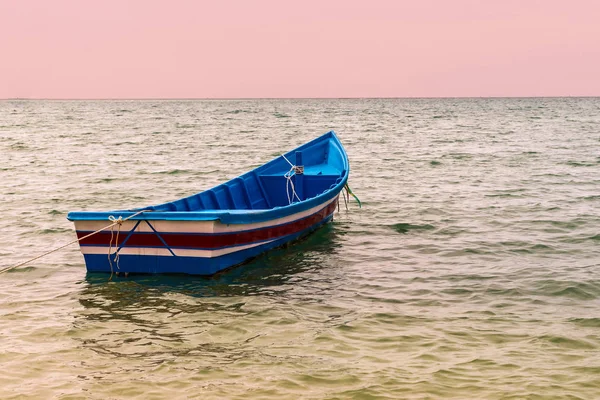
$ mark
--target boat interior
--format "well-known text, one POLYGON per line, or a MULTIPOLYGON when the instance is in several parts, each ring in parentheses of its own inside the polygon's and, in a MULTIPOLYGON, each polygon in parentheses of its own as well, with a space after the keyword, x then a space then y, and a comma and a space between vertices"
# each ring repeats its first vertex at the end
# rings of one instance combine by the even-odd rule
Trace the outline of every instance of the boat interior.
POLYGON ((150 210, 162 212, 169 211, 239 210, 260 210, 286 206, 293 203, 313 198, 334 187, 341 182, 348 172, 348 166, 345 153, 337 140, 324 136, 318 141, 313 141, 270 162, 229 181, 207 190, 178 200, 145 208, 150 210), (293 166, 303 166, 303 171, 294 170, 293 166))

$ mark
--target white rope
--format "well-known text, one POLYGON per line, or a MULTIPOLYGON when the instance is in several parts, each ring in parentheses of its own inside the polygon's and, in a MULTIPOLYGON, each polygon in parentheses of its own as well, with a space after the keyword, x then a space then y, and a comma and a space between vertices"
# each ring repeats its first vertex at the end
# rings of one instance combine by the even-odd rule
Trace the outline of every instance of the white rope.
POLYGON ((284 154, 280 154, 288 163, 292 167, 287 173, 283 174, 286 179, 286 192, 288 200, 288 204, 292 204, 295 200, 294 201, 294 197, 300 202, 302 201, 296 193, 294 184, 292 180, 292 177, 297 174, 301 174, 305 171, 303 166, 297 166, 293 164, 286 158, 284 154), (292 192, 290 197, 290 187, 292 192))
POLYGON ((38 259, 76 243, 88 238, 105 230, 113 227, 118 224, 120 225, 121 223, 150 210, 142 210, 124 219, 120 218, 111 224, 87 235, 81 238, 79 238, 56 248, 48 251, 40 255, 26 261, 20 263, 16 265, 9 267, 0 270, 0 274, 4 273, 10 270, 20 267, 38 259))
POLYGON ((281 155, 288 163, 293 168, 296 166, 290 162, 285 156, 286 155, 282 154, 281 155))
POLYGON ((112 280, 113 272, 113 265, 112 261, 115 261, 117 265, 117 269, 121 270, 120 269, 119 262, 119 254, 118 239, 123 220, 121 216, 117 219, 111 215, 107 218, 111 221, 114 222, 118 225, 118 229, 115 241, 115 248, 116 248, 114 260, 111 260, 112 246, 113 239, 114 225, 111 228, 111 237, 109 243, 109 247, 107 256, 108 260, 110 266, 111 274, 108 281, 112 280))
POLYGON ((286 192, 288 199, 288 203, 291 204, 295 201, 294 197, 298 199, 299 203, 301 200, 295 191, 295 187, 292 178, 296 173, 296 166, 292 166, 292 168, 283 176, 287 179, 286 186, 286 192), (292 195, 290 197, 290 186, 292 191, 292 195))

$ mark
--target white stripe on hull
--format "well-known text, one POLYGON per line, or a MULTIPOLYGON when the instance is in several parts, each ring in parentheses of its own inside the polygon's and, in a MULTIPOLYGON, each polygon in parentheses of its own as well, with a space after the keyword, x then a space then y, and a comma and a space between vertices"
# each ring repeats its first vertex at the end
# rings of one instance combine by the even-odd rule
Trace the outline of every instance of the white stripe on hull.
MULTIPOLYGON (((212 250, 182 249, 172 248, 173 253, 177 256, 188 257, 195 257, 212 258, 263 245, 275 240, 277 239, 255 243, 247 245, 212 250)), ((119 255, 153 256, 173 256, 169 250, 165 248, 124 247, 119 251, 119 255)), ((103 254, 108 256, 108 246, 80 246, 82 254, 103 254)), ((117 250, 113 248, 113 254, 117 250)))
MULTIPOLYGON (((311 215, 337 200, 337 197, 333 199, 304 211, 288 216, 272 220, 262 222, 245 224, 223 224, 219 221, 178 221, 156 220, 149 220, 150 224, 159 232, 184 233, 227 233, 244 231, 280 225, 295 221, 311 215)), ((75 221, 75 227, 77 231, 95 231, 108 225, 109 220, 96 220, 94 221, 75 221)), ((122 233, 131 231, 138 221, 130 220, 123 223, 120 229, 122 233)), ((143 222, 136 227, 136 232, 153 232, 149 225, 143 222)))

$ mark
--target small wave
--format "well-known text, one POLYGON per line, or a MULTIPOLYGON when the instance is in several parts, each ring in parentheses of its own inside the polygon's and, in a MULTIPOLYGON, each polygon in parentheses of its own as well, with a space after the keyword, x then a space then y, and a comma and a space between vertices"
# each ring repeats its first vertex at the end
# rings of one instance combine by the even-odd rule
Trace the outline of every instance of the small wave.
POLYGON ((555 250, 552 246, 541 244, 536 244, 529 247, 532 250, 555 250))
MULTIPOLYGON (((15 268, 7 270, 6 273, 20 273, 33 271, 38 269, 38 268, 31 266, 22 266, 24 267, 15 268)), ((1 267, 0 270, 2 269, 1 267)))
POLYGON ((526 196, 522 194, 514 194, 516 193, 524 191, 522 190, 515 190, 515 193, 506 192, 504 193, 500 193, 488 194, 484 195, 484 197, 495 198, 521 198, 526 196))
POLYGON ((470 295, 474 292, 473 291, 465 288, 452 288, 448 289, 445 289, 441 290, 442 293, 452 295, 470 295))
POLYGON ((600 285, 592 282, 560 281, 552 280, 546 280, 539 282, 540 287, 538 293, 539 294, 555 297, 565 297, 578 300, 589 300, 598 298, 600 295, 600 285))
POLYGON ((570 318, 568 321, 584 327, 600 328, 600 318, 595 317, 597 318, 591 317, 593 318, 570 318))
POLYGON ((576 299, 585 300, 597 298, 593 295, 584 290, 580 287, 574 286, 569 286, 569 287, 562 289, 551 294, 554 296, 567 297, 576 299))
POLYGON ((525 293, 521 289, 517 288, 510 288, 490 287, 485 290, 485 294, 489 295, 498 296, 504 299, 512 299, 512 300, 523 297, 525 293))
POLYGON ((272 115, 276 117, 277 118, 291 118, 291 116, 289 115, 276 112, 272 115))
POLYGON ((454 159, 461 160, 469 160, 473 158, 474 157, 470 154, 464 153, 452 153, 448 154, 448 156, 454 159))
POLYGON ((139 144, 139 143, 128 141, 124 141, 126 142, 121 142, 113 144, 114 146, 131 145, 135 145, 139 144))
POLYGON ((583 340, 570 338, 562 336, 550 335, 544 335, 538 338, 544 341, 546 341, 558 346, 573 349, 596 349, 596 346, 588 342, 583 340))
POLYGON ((444 276, 444 279, 450 281, 454 282, 458 282, 464 280, 468 280, 480 281, 496 279, 498 277, 493 275, 485 276, 487 275, 469 274, 451 274, 453 275, 448 275, 444 276))
POLYGON ((62 228, 46 228, 48 229, 43 229, 36 232, 39 234, 49 234, 60 233, 71 232, 71 230, 70 229, 62 228))
POLYGON ((399 233, 403 234, 407 233, 412 230, 431 230, 435 229, 435 227, 431 225, 427 224, 420 225, 416 224, 404 223, 398 223, 390 226, 392 229, 399 233))
POLYGON ((563 229, 568 231, 570 230, 574 230, 583 226, 589 221, 587 221, 581 218, 577 218, 570 221, 545 220, 530 220, 526 222, 533 224, 548 224, 554 227, 563 229))
POLYGON ((191 170, 179 169, 172 169, 174 170, 170 170, 154 172, 153 174, 164 175, 174 175, 191 173, 192 172, 191 170))
POLYGON ((430 165, 434 166, 438 166, 443 164, 442 163, 438 161, 434 160, 432 160, 431 162, 430 160, 430 165))
POLYGON ((569 161, 565 163, 567 164, 566 165, 577 167, 584 167, 597 166, 598 162, 585 162, 573 161, 569 161))

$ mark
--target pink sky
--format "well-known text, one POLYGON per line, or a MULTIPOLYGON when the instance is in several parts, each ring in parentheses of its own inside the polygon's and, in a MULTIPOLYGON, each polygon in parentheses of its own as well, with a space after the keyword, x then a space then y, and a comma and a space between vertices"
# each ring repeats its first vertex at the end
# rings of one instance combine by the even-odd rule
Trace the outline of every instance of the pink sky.
POLYGON ((558 96, 600 96, 600 0, 264 0, 101 0, 0 0, 0 98, 188 98, 319 97, 558 96))

